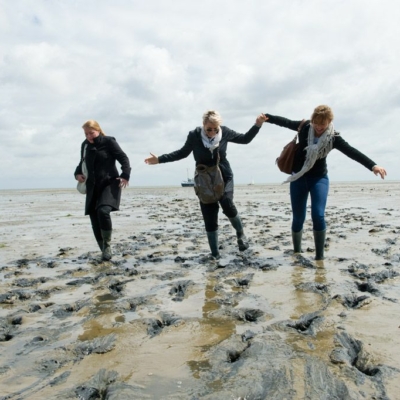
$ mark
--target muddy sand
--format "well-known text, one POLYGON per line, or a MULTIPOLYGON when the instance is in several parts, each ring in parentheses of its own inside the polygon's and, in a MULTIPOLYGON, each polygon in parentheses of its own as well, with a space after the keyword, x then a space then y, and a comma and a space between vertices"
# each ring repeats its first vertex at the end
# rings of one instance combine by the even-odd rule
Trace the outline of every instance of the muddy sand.
POLYGON ((235 200, 252 246, 244 252, 238 252, 233 229, 224 215, 220 212, 220 240, 222 259, 217 262, 208 259, 208 247, 197 201, 192 188, 129 188, 124 191, 120 212, 113 213, 114 234, 112 246, 115 257, 109 262, 102 262, 87 217, 83 216, 84 197, 74 190, 28 190, 0 191, 0 399, 248 399, 400 399, 400 183, 376 181, 372 183, 332 183, 327 208, 327 237, 326 260, 314 262, 312 228, 308 211, 301 256, 292 253, 290 230, 291 216, 287 185, 253 185, 236 187, 235 200))

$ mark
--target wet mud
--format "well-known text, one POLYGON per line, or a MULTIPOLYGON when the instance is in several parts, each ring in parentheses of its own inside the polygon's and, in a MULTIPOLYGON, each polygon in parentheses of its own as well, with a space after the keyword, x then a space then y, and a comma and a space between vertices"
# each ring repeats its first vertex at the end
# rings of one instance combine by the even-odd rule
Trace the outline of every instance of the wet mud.
POLYGON ((206 399, 210 400, 305 399, 400 399, 400 184, 396 182, 368 183, 332 183, 328 201, 326 257, 325 261, 314 261, 312 228, 309 212, 304 230, 302 254, 293 254, 290 229, 291 215, 287 185, 237 186, 235 197, 251 247, 243 252, 238 251, 234 230, 221 212, 219 229, 221 260, 211 260, 197 201, 192 188, 130 188, 124 191, 121 211, 113 213, 112 261, 103 262, 91 232, 88 218, 83 216, 84 197, 74 190, 0 191, 0 399, 206 399))

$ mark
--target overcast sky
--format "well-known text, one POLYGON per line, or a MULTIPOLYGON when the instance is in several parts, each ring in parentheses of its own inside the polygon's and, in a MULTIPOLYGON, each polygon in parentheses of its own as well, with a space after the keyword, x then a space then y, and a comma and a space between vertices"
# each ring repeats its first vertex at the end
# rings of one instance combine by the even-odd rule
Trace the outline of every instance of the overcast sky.
MULTIPOLYGON (((27 188, 73 188, 76 184, 73 173, 79 161, 80 145, 84 138, 81 126, 88 118, 97 120, 107 135, 114 136, 130 158, 132 169, 130 186, 177 185, 195 170, 192 155, 178 162, 153 166, 145 165, 144 160, 150 152, 160 155, 182 148, 189 131, 200 125, 203 111, 217 109, 223 117, 223 125, 243 134, 251 127, 259 113, 266 112, 296 120, 309 117, 318 104, 330 104, 335 114, 334 126, 349 143, 386 168, 389 180, 399 180, 400 119, 400 2, 396 0, 229 0, 0 0, 0 162, 1 166, 0 189, 27 188)), ((275 160, 281 149, 294 135, 291 131, 265 123, 258 136, 248 146, 228 144, 228 156, 238 184, 282 182, 286 176, 275 167, 275 160)), ((356 181, 381 179, 335 149, 328 157, 330 181, 356 181)))

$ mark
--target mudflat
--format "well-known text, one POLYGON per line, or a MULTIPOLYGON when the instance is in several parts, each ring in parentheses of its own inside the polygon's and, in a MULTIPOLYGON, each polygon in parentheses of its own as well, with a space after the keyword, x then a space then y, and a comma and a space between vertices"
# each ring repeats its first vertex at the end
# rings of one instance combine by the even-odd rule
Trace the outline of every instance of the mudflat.
POLYGON ((287 185, 250 185, 235 187, 235 202, 241 216, 250 245, 249 250, 238 252, 234 230, 221 211, 219 233, 222 259, 211 260, 198 202, 192 188, 127 188, 123 193, 120 211, 113 213, 113 259, 104 263, 91 230, 89 219, 83 215, 84 197, 75 190, 0 190, 0 399, 252 399, 400 399, 400 182, 376 182, 331 183, 327 209, 327 242, 324 261, 314 262, 312 227, 309 212, 304 230, 302 255, 293 255, 290 230, 291 212, 287 185))

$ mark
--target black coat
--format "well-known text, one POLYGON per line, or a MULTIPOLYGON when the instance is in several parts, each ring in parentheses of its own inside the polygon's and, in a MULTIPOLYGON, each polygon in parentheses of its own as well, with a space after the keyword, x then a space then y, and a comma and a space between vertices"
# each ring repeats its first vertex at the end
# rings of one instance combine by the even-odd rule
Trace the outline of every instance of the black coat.
POLYGON ((227 147, 228 142, 240 144, 247 144, 251 142, 260 130, 260 128, 254 124, 246 134, 241 134, 234 131, 225 126, 221 126, 222 136, 218 147, 212 152, 204 146, 201 136, 201 129, 199 126, 194 130, 189 132, 184 146, 180 149, 171 153, 162 155, 158 158, 160 163, 164 163, 176 161, 188 157, 192 151, 197 166, 199 164, 203 164, 209 166, 216 165, 218 158, 218 152, 220 157, 220 169, 224 179, 225 184, 229 181, 233 179, 233 174, 229 162, 226 157, 227 147))
MULTIPOLYGON (((358 150, 353 147, 343 139, 339 132, 335 132, 333 143, 333 149, 337 149, 348 157, 356 161, 371 171, 373 167, 376 163, 358 150)), ((305 148, 308 146, 308 134, 310 126, 310 121, 306 121, 298 135, 299 141, 299 145, 295 154, 293 166, 293 172, 297 173, 301 170, 304 164, 306 156, 305 148)), ((287 118, 265 114, 269 118, 267 122, 296 131, 302 121, 296 121, 287 119, 287 118)), ((317 160, 314 165, 305 175, 318 177, 326 175, 328 171, 327 168, 326 156, 317 160)))
POLYGON ((94 139, 93 145, 86 140, 81 144, 81 160, 75 171, 74 175, 82 174, 82 163, 84 147, 87 145, 85 158, 88 174, 86 185, 87 190, 85 208, 85 215, 87 215, 96 208, 101 205, 107 205, 112 207, 112 212, 119 209, 121 194, 121 189, 119 186, 120 181, 116 178, 120 177, 129 181, 131 168, 128 157, 119 146, 115 138, 108 136, 99 136, 94 139), (116 165, 116 159, 121 165, 122 173, 119 175, 116 165))

